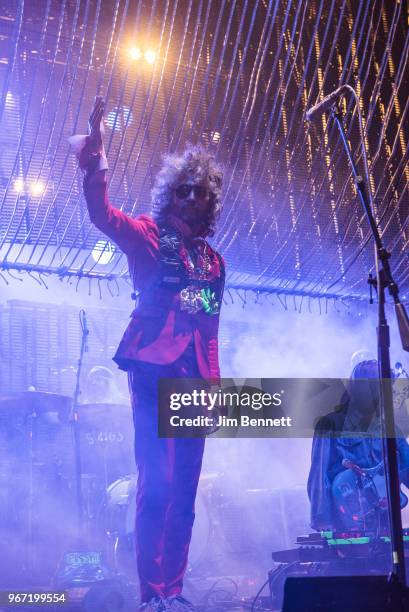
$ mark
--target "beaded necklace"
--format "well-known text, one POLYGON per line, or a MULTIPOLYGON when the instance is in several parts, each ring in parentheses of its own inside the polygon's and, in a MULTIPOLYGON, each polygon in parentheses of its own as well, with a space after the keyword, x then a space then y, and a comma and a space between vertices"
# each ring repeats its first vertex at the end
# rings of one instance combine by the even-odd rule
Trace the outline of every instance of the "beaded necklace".
POLYGON ((187 267, 189 280, 198 280, 203 281, 208 280, 211 267, 209 251, 206 241, 202 238, 195 240, 199 243, 195 245, 194 244, 192 249, 185 248, 187 259, 187 267), (199 244, 203 245, 202 249, 200 248, 199 244), (196 259, 196 264, 194 260, 194 259, 196 259))

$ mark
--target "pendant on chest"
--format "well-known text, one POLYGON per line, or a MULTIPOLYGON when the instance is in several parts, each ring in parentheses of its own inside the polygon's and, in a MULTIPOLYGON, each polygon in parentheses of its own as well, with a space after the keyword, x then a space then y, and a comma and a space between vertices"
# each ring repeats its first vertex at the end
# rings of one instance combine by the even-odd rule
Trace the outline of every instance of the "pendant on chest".
POLYGON ((187 247, 177 234, 163 234, 160 239, 160 284, 165 287, 179 289, 179 301, 181 310, 190 314, 196 314, 201 311, 210 315, 218 314, 220 307, 217 286, 217 279, 211 279, 212 266, 211 255, 211 249, 205 240, 198 240, 191 246, 187 247))

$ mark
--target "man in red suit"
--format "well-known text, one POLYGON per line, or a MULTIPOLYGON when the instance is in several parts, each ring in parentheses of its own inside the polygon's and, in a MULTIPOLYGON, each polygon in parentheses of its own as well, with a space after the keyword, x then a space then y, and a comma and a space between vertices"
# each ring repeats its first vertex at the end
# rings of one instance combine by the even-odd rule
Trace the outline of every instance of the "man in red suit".
POLYGON ((132 218, 110 204, 107 194, 106 164, 100 128, 104 110, 104 100, 97 97, 90 119, 90 133, 76 149, 80 165, 85 172, 84 191, 91 220, 103 232, 118 245, 127 256, 129 269, 138 298, 138 303, 114 358, 119 367, 128 372, 135 428, 135 453, 138 475, 136 526, 137 561, 141 592, 141 610, 151 612, 195 610, 193 606, 181 595, 194 517, 194 505, 204 449, 204 439, 159 439, 157 384, 160 377, 175 378, 182 377, 216 379, 220 376, 218 360, 218 326, 225 276, 223 259, 207 244, 206 237, 212 235, 221 207, 222 173, 214 158, 199 147, 191 147, 180 156, 168 156, 156 178, 152 192, 153 214, 132 218))

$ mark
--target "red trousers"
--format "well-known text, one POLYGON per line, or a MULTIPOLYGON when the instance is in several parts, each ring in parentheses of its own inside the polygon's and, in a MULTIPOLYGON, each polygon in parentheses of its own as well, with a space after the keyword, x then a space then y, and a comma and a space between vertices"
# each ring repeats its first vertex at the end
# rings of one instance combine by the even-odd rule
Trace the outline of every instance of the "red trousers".
POLYGON ((153 596, 168 597, 182 592, 184 574, 187 566, 189 547, 195 515, 194 506, 201 468, 205 439, 159 439, 158 434, 158 417, 157 382, 160 377, 174 378, 179 377, 200 378, 193 354, 189 351, 175 363, 168 365, 149 364, 140 362, 128 373, 135 429, 135 455, 138 472, 138 480, 136 504, 136 550, 142 602, 149 601, 153 596))

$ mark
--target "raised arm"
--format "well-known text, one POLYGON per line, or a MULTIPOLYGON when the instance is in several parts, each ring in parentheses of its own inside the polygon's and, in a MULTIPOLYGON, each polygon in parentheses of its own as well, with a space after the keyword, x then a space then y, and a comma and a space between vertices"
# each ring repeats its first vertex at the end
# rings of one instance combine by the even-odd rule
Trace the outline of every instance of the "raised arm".
POLYGON ((144 221, 134 219, 111 205, 108 198, 107 187, 107 171, 108 165, 106 160, 102 137, 102 123, 105 104, 103 98, 97 96, 89 120, 89 133, 85 140, 85 145, 77 151, 77 155, 81 169, 85 172, 83 187, 90 218, 93 224, 117 244, 122 251, 127 254, 144 245, 148 237, 147 233, 146 216, 144 221))

